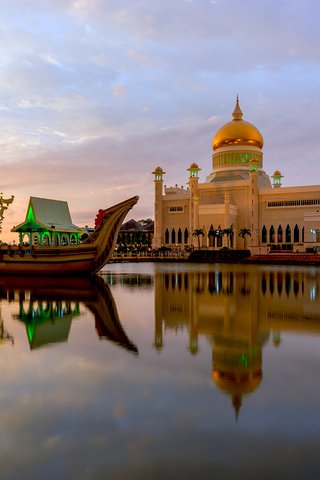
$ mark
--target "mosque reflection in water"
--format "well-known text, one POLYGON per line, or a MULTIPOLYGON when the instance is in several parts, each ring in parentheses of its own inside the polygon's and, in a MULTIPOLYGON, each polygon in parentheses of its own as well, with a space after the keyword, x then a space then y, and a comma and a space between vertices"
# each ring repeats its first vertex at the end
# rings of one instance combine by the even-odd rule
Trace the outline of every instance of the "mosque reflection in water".
POLYGON ((209 341, 212 346, 212 378, 217 387, 230 397, 237 417, 241 406, 243 396, 254 392, 262 382, 262 348, 270 338, 275 347, 279 347, 281 340, 281 332, 320 332, 319 293, 319 274, 311 271, 289 271, 233 270, 222 270, 199 272, 155 273, 155 333, 154 344, 156 349, 161 350, 165 347, 165 332, 172 330, 176 331, 188 329, 190 355, 197 355, 199 348, 199 337, 203 337, 209 341))

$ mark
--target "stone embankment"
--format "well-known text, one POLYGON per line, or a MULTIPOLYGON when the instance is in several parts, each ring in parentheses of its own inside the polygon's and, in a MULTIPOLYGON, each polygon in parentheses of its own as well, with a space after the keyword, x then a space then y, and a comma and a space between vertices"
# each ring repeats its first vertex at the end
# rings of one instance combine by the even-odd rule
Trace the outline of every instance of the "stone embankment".
POLYGON ((320 253, 277 253, 257 254, 250 256, 250 250, 220 250, 216 251, 208 250, 196 250, 190 254, 183 252, 176 253, 172 252, 164 254, 152 254, 136 256, 130 255, 113 255, 111 262, 181 262, 204 263, 234 263, 257 264, 282 265, 309 265, 320 266, 320 253))
POLYGON ((183 253, 175 254, 170 252, 169 254, 163 254, 155 253, 157 254, 139 255, 114 255, 111 260, 110 263, 131 262, 187 262, 189 258, 189 254, 181 254, 183 253))
POLYGON ((191 253, 189 257, 189 262, 200 263, 240 263, 250 256, 250 250, 239 250, 229 249, 225 250, 223 249, 221 250, 196 250, 191 253))
POLYGON ((320 254, 316 253, 315 254, 309 253, 287 253, 289 254, 281 253, 269 253, 267 254, 256 254, 244 259, 242 263, 259 264, 284 265, 311 265, 320 266, 320 254))

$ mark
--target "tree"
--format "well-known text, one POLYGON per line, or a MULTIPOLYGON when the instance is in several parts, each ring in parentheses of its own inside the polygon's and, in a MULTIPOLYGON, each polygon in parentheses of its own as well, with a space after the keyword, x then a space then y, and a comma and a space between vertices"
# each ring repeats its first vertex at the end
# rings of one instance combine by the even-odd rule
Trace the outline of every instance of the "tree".
POLYGON ((239 236, 243 238, 244 242, 244 249, 247 249, 247 236, 251 236, 251 232, 250 229, 246 228, 241 228, 239 234, 239 236))
POLYGON ((139 222, 142 226, 146 226, 154 222, 153 221, 151 218, 146 218, 148 219, 142 219, 138 220, 138 224, 139 222))
POLYGON ((203 229, 195 229, 192 234, 193 237, 197 237, 198 239, 198 243, 199 249, 201 249, 200 242, 200 236, 204 236, 204 234, 203 229))
POLYGON ((225 235, 227 236, 227 245, 230 249, 230 241, 233 237, 234 233, 233 231, 233 227, 231 226, 228 228, 226 228, 222 230, 222 236, 225 235))

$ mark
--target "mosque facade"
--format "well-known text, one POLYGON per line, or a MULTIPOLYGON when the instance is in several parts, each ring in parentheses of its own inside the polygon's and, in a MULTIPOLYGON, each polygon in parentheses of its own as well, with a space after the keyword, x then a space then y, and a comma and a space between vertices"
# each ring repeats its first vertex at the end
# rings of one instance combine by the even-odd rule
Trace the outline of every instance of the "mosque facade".
POLYGON ((212 171, 201 184, 199 180, 199 165, 193 162, 187 170, 189 173, 188 188, 178 186, 168 187, 163 184, 164 170, 159 166, 153 171, 155 188, 154 223, 153 247, 158 248, 162 246, 181 249, 189 247, 215 248, 230 247, 239 249, 250 248, 253 253, 262 253, 271 250, 306 251, 320 247, 320 185, 288 187, 282 187, 282 174, 278 169, 271 177, 264 171, 263 160, 263 137, 256 127, 243 119, 243 115, 237 98, 231 121, 222 126, 213 137, 212 171))

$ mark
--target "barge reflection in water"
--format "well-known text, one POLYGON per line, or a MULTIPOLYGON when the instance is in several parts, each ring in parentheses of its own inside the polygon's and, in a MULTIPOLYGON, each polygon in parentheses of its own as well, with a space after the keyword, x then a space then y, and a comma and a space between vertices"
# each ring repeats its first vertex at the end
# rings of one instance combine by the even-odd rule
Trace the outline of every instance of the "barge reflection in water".
MULTIPOLYGON (((72 321, 81 315, 80 303, 82 302, 94 315, 96 331, 100 339, 108 339, 138 354, 137 347, 129 340, 124 331, 119 320, 117 310, 109 288, 103 281, 101 277, 93 276, 93 277, 73 279, 55 277, 51 278, 31 277, 0 277, 0 285, 1 299, 11 301, 17 300, 19 304, 19 312, 12 317, 19 320, 25 324, 30 347, 31 350, 60 342, 67 342, 72 321)), ((3 334, 5 333, 2 327, 3 334)))

